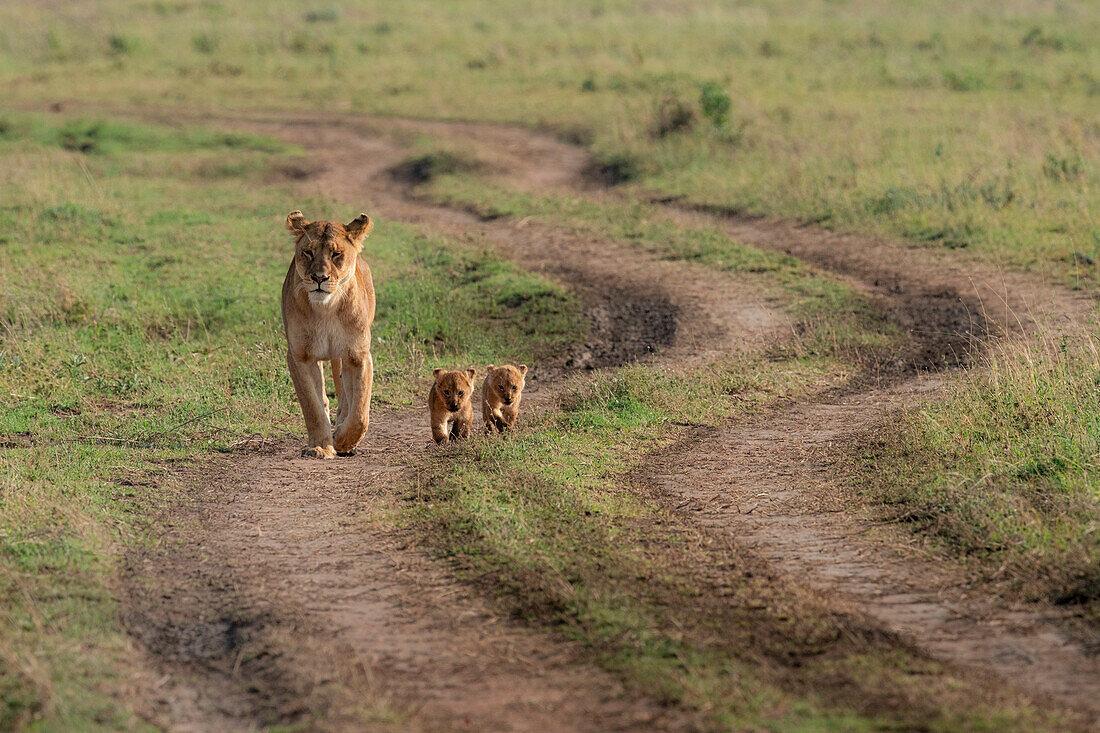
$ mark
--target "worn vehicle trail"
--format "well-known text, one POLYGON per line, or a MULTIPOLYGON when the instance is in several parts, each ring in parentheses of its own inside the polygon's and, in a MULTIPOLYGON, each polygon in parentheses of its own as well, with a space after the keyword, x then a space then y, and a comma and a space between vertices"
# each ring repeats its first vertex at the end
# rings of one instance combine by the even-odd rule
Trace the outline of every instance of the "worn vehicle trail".
MULTIPOLYGON (((131 585, 133 630, 173 679, 162 687, 163 715, 180 727, 201 729, 210 719, 242 728, 264 722, 297 720, 310 701, 359 693, 402 712, 399 725, 513 730, 657 729, 678 727, 675 711, 623 691, 616 679, 580 661, 580 653, 560 639, 511 625, 429 559, 379 519, 409 497, 408 455, 427 446, 426 418, 417 410, 394 410, 378 413, 359 457, 326 465, 297 459, 297 443, 258 447, 198 468, 209 486, 193 498, 192 523, 177 522, 162 546, 131 559, 159 582, 131 585)), ((896 538, 868 537, 871 524, 845 512, 832 463, 836 445, 867 433, 898 407, 936 393, 939 371, 971 363, 985 343, 1040 327, 1082 328, 1094 304, 1030 278, 953 263, 925 250, 659 201, 653 204, 674 221, 723 227, 738 241, 796 255, 864 291, 906 336, 898 350, 871 355, 847 385, 819 398, 718 430, 699 429, 637 470, 634 480, 656 487, 666 502, 713 532, 730 533, 789 574, 948 662, 993 669, 1009 681, 1085 715, 1100 716, 1100 665, 1036 609, 1017 609, 969 588, 962 571, 898 551, 896 538)), ((403 133, 431 134, 477 147, 509 185, 599 197, 619 195, 585 182, 585 153, 545 135, 499 126, 301 117, 226 119, 225 124, 292 140, 309 150, 318 164, 301 183, 304 189, 360 203, 382 221, 401 219, 452 236, 478 239, 564 283, 584 299, 593 323, 591 343, 543 371, 543 383, 576 366, 611 366, 650 356, 672 365, 732 351, 765 348, 791 331, 788 319, 747 278, 662 260, 624 244, 525 221, 491 220, 419 201, 393 179, 390 170, 408 154, 400 142, 403 133)), ((180 485, 199 486, 192 476, 182 475, 180 485)))

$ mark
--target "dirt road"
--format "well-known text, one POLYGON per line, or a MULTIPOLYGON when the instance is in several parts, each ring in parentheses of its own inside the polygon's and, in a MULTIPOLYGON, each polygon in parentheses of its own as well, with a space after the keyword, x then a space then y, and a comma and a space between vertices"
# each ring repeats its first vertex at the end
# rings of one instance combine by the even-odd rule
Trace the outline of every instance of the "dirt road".
MULTIPOLYGON (((267 723, 300 721, 312 704, 343 710, 358 698, 393 713, 376 720, 379 728, 534 730, 675 729, 683 725, 675 710, 624 690, 616 678, 588 664, 570 643, 497 617, 476 593, 456 582, 387 520, 410 494, 409 457, 427 446, 426 418, 418 409, 378 412, 363 451, 354 459, 322 464, 297 458, 298 443, 266 445, 178 472, 174 478, 187 500, 165 512, 166 529, 158 547, 131 556, 128 586, 131 628, 165 676, 153 687, 159 720, 181 730, 250 729, 267 723)), ((940 370, 970 363, 981 344, 1054 322, 1071 330, 1085 324, 1093 304, 1030 278, 965 266, 923 250, 779 222, 755 221, 656 201, 653 206, 673 221, 721 226, 737 241, 792 254, 864 291, 907 337, 899 350, 870 361, 841 390, 738 425, 699 431, 638 469, 635 479, 706 530, 736 536, 785 573, 946 661, 995 671, 1010 683, 1088 716, 1100 717, 1100 663, 1062 633, 1052 612, 1014 608, 972 589, 963 571, 907 553, 888 529, 869 537, 870 524, 843 511, 831 482, 831 448, 874 429, 893 409, 936 392, 940 370)), ((546 371, 552 376, 578 366, 612 366, 644 358, 671 365, 733 351, 763 349, 789 332, 790 322, 749 279, 686 263, 664 261, 625 244, 526 221, 492 220, 425 203, 394 181, 389 169, 407 157, 401 135, 415 132, 475 146, 507 184, 531 190, 558 190, 595 198, 618 196, 585 180, 585 152, 544 135, 498 126, 369 120, 302 118, 230 119, 223 124, 295 141, 315 156, 318 168, 300 183, 303 191, 369 204, 380 219, 410 222, 450 236, 476 238, 573 289, 585 303, 594 326, 591 343, 546 371)), ((338 729, 351 721, 333 718, 323 726, 338 729)))

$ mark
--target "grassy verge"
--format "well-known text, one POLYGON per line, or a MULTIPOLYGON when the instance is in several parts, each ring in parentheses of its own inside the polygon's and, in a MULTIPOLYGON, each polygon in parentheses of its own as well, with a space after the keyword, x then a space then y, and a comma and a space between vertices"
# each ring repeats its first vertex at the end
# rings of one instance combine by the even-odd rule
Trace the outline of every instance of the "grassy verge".
MULTIPOLYGON (((287 210, 300 207, 318 218, 341 213, 330 201, 298 201, 280 176, 298 152, 272 140, 197 130, 15 115, 0 119, 0 160, 8 174, 0 187, 0 459, 0 729, 36 720, 59 729, 120 728, 138 724, 127 690, 135 662, 119 625, 112 583, 120 546, 141 539, 134 518, 150 500, 147 475, 163 464, 214 449, 226 450, 251 435, 302 435, 301 421, 286 372, 278 297, 293 245, 280 223, 287 210)), ((378 402, 403 405, 421 394, 421 381, 434 365, 489 362, 506 353, 530 361, 583 332, 584 319, 576 303, 557 287, 477 249, 424 236, 412 229, 381 221, 365 248, 378 286, 380 307, 374 331, 378 402)))
POLYGON ((139 107, 167 102, 191 107, 313 109, 512 122, 549 127, 589 145, 635 185, 738 210, 806 219, 844 228, 884 233, 1062 273, 1091 283, 1093 269, 1074 253, 1100 262, 1098 139, 1094 127, 1100 19, 1091 0, 1018 3, 1007 9, 996 0, 869 3, 864 0, 787 0, 741 3, 592 1, 535 0, 506 7, 488 0, 410 1, 398 8, 378 0, 285 0, 261 4, 157 0, 106 0, 91 7, 12 0, 0 10, 0 76, 11 102, 114 101, 139 107))
POLYGON ((639 366, 604 375, 564 396, 561 409, 539 414, 506 440, 479 440, 467 449, 428 456, 419 470, 420 501, 410 511, 429 544, 452 561, 462 575, 481 583, 507 613, 553 629, 583 645, 593 661, 689 716, 691 726, 705 730, 1031 729, 1056 727, 1057 723, 981 689, 852 619, 828 610, 774 576, 754 556, 684 520, 645 489, 645 458, 686 437, 685 423, 708 424, 769 407, 781 398, 801 396, 842 379, 844 370, 819 359, 773 361, 745 360, 715 364, 698 372, 671 375, 639 366))
POLYGON ((1037 340, 994 350, 982 370, 958 376, 945 400, 927 405, 888 427, 881 442, 869 447, 867 497, 886 504, 891 515, 936 538, 944 551, 974 559, 990 578, 1006 584, 1023 597, 1077 606, 1093 628, 1100 626, 1100 430, 1097 344, 1037 340))

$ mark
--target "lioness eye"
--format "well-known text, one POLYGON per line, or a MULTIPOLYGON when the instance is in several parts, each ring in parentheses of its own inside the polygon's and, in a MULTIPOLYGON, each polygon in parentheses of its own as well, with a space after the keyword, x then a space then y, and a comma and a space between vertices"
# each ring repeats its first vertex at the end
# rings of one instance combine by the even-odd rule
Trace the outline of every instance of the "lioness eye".
POLYGON ((335 261, 339 261, 343 257, 342 253, 334 253, 333 256, 333 260, 335 261))
POLYGON ((303 250, 303 256, 304 256, 308 259, 313 259, 313 253, 309 250, 303 250))

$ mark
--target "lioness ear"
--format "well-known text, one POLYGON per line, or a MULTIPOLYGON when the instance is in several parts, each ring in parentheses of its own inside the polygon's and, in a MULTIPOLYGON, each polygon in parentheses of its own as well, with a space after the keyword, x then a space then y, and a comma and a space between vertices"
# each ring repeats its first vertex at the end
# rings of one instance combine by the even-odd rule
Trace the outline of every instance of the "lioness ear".
POLYGON ((433 370, 433 377, 438 378, 439 376, 444 370, 440 368, 437 368, 433 370))
POLYGON ((373 222, 367 214, 361 213, 357 218, 345 226, 346 231, 354 244, 361 247, 362 242, 373 228, 373 222))
POLYGON ((473 368, 468 369, 464 371, 472 381, 477 375, 477 370, 473 368))
POLYGON ((522 364, 518 367, 522 376, 525 376, 528 370, 528 366, 522 364))
POLYGON ((296 210, 289 213, 286 219, 286 225, 287 229, 294 233, 299 234, 305 230, 309 226, 310 222, 306 220, 304 216, 300 210, 296 210))

